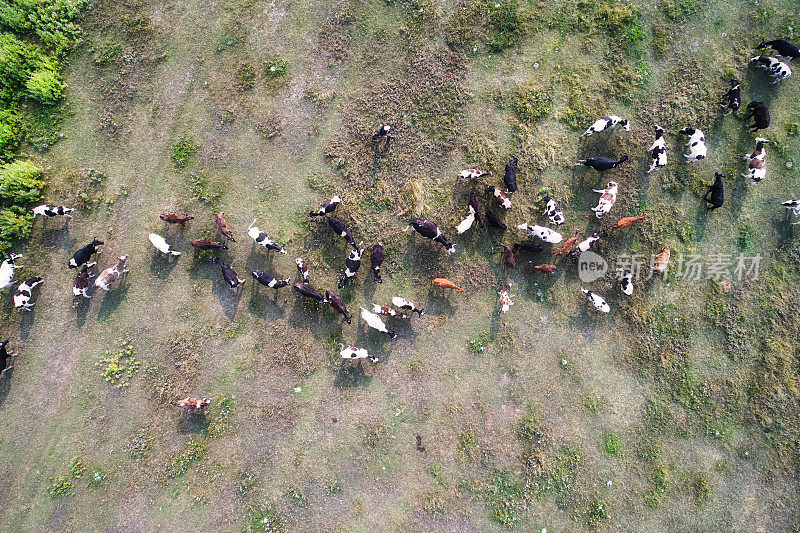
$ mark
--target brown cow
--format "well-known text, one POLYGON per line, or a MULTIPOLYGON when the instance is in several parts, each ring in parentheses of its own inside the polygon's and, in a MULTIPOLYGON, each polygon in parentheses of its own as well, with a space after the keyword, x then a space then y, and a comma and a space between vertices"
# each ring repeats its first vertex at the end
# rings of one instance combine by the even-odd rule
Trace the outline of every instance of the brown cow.
POLYGON ((183 224, 193 219, 194 217, 187 214, 180 216, 174 213, 163 213, 159 215, 160 219, 168 223, 177 224, 183 224))
POLYGON ((220 212, 214 214, 215 223, 220 232, 228 241, 236 242, 235 238, 234 238, 232 233, 228 227, 226 222, 223 217, 224 213, 220 212))
POLYGON ((227 250, 228 246, 224 243, 216 242, 205 238, 196 239, 191 241, 191 245, 196 248, 203 250, 216 250, 223 249, 227 250))
POLYGON ((184 399, 177 402, 177 406, 190 412, 194 412, 201 411, 210 404, 210 400, 204 397, 202 400, 192 397, 188 397, 184 399))
POLYGON ((577 244, 578 238, 581 234, 581 230, 575 230, 574 236, 564 242, 558 249, 554 251, 554 254, 561 256, 565 256, 571 253, 574 248, 577 244))

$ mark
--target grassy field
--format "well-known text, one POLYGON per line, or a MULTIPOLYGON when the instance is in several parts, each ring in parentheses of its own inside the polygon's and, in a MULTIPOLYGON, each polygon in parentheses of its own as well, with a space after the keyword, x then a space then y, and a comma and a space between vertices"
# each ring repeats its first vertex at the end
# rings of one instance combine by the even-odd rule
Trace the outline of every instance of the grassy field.
POLYGON ((51 147, 30 137, 22 151, 48 170, 47 202, 79 207, 72 222, 38 220, 17 276, 43 275, 34 312, 16 312, 8 289, 3 296, 2 335, 21 356, 0 386, 0 518, 6 531, 540 531, 797 531, 800 520, 797 478, 800 458, 799 246, 781 201, 800 197, 799 75, 775 85, 747 63, 762 38, 800 38, 800 12, 795 1, 624 0, 345 0, 341 2, 236 0, 168 2, 95 0, 83 13, 84 42, 71 56, 66 70, 67 95, 45 137, 60 140, 51 147), (648 221, 610 236, 597 250, 610 261, 630 253, 715 254, 762 255, 758 280, 656 278, 637 283, 633 297, 622 296, 612 276, 583 285, 574 258, 519 254, 517 270, 506 270, 497 243, 523 240, 516 224, 546 220, 537 201, 548 190, 566 212, 563 234, 599 231, 594 190, 613 178, 621 194, 607 222, 642 213, 648 221), (345 198, 337 213, 368 246, 380 240, 386 248, 384 284, 376 285, 365 263, 355 282, 341 292, 355 320, 348 326, 330 309, 254 284, 248 272, 256 267, 293 278, 295 256, 307 259, 315 286, 335 288, 349 247, 306 213, 335 192, 345 198), (507 235, 478 227, 456 237, 471 188, 456 175, 470 166, 493 171, 496 185, 510 155, 520 158, 515 208, 506 214, 507 235), (767 179, 747 190, 742 156, 755 146, 740 113, 723 118, 718 103, 732 75, 742 80, 743 102, 766 100, 772 111, 767 179), (105 241, 100 268, 128 253, 130 273, 124 283, 87 301, 72 300, 69 256, 95 236, 105 241), (356 311, 399 294, 425 307, 426 315, 400 324, 394 341, 366 328, 356 311), (221 256, 247 280, 239 293, 226 287, 211 254, 193 251, 190 239, 216 236, 212 213, 222 210, 238 241, 221 256), (683 165, 681 127, 694 124, 706 131, 710 157, 690 166, 683 165), (457 254, 401 230, 416 216, 433 219, 456 244, 457 254), (632 129, 577 140, 594 119, 609 112, 631 118, 632 129), (646 175, 653 123, 667 129, 668 167, 646 175), (603 175, 572 165, 587 154, 626 155, 630 162, 603 175), (716 170, 726 174, 726 205, 710 214, 701 199, 716 170), (338 342, 365 347, 382 361, 357 367, 338 361, 338 342), (213 399, 205 421, 182 416, 173 402, 189 395, 213 399), (290 251, 282 256, 255 246, 245 233, 252 220, 290 251), (606 296, 613 312, 600 317, 578 291, 585 286, 606 296), (183 256, 167 260, 149 245, 147 233, 160 232, 183 256), (497 291, 510 280, 515 304, 507 315, 498 316, 497 291), (383 122, 393 124, 397 137, 387 148, 368 141, 383 122), (183 228, 164 225, 157 216, 168 210, 197 217, 183 228), (467 289, 451 295, 430 289, 434 277, 447 277, 467 289), (560 266, 549 278, 528 268, 530 259, 560 266))

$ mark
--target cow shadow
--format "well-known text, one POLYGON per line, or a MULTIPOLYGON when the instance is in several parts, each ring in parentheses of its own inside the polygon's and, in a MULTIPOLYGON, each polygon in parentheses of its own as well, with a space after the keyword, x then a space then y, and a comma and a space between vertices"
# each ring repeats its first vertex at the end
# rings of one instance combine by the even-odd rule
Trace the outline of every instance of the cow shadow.
POLYGON ((70 250, 75 246, 77 239, 68 235, 69 228, 66 224, 62 227, 56 228, 47 228, 43 226, 39 237, 40 241, 44 246, 64 250, 70 250))
POLYGON ((209 423, 205 412, 191 413, 182 409, 182 411, 176 425, 176 429, 179 433, 186 434, 199 434, 204 432, 207 430, 209 423))
POLYGON ((428 290, 425 308, 426 315, 437 316, 442 315, 446 315, 451 317, 455 314, 456 308, 451 301, 452 293, 455 291, 451 289, 443 289, 432 286, 428 290))
MULTIPOLYGON (((2 406, 6 400, 11 390, 11 379, 13 376, 13 371, 14 371, 13 367, 5 371, 5 372, 0 379, 0 406, 2 406)), ((16 361, 16 358, 13 359, 16 361)))
POLYGON ((34 305, 34 308, 28 311, 22 311, 22 314, 19 327, 20 331, 20 336, 21 340, 25 340, 29 337, 34 321, 35 316, 35 312, 36 307, 34 305))
MULTIPOLYGON (((126 278, 120 286, 109 291, 106 291, 100 306, 97 317, 98 322, 102 322, 109 318, 123 300, 125 300, 127 296, 129 288, 127 281, 127 274, 125 274, 125 279, 126 278)), ((99 291, 103 289, 96 289, 99 291)))
POLYGON ((212 280, 212 292, 217 298, 224 314, 228 319, 232 319, 236 314, 241 297, 243 287, 243 283, 238 285, 235 289, 222 279, 212 280))
POLYGON ((80 296, 74 298, 80 298, 77 302, 73 304, 76 312, 76 327, 79 329, 83 327, 86 321, 86 320, 90 306, 91 299, 80 296))
POLYGON ((288 291, 292 288, 287 287, 276 290, 266 287, 261 286, 254 278, 250 284, 250 297, 248 301, 248 311, 252 314, 265 319, 274 320, 285 317, 286 307, 288 303, 288 291))
POLYGON ((334 386, 340 389, 360 387, 363 388, 368 387, 372 380, 372 376, 366 374, 362 360, 350 361, 343 360, 340 365, 338 372, 334 380, 334 386))
POLYGON ((151 259, 150 268, 151 274, 160 279, 164 279, 168 278, 172 271, 178 263, 180 256, 175 256, 171 254, 167 255, 160 252, 156 251, 151 259))
POLYGON ((302 296, 297 295, 295 303, 292 307, 292 310, 288 317, 288 324, 296 328, 308 330, 317 336, 323 334, 325 329, 322 320, 322 316, 323 312, 322 308, 324 304, 320 302, 310 300, 302 296))

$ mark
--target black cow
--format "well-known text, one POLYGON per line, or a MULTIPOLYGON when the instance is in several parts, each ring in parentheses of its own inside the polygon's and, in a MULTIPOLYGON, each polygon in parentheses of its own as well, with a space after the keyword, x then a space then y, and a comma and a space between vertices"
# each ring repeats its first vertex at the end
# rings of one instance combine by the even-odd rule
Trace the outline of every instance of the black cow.
POLYGON ((721 106, 731 110, 724 114, 728 115, 738 110, 741 104, 741 97, 740 82, 736 79, 732 79, 730 82, 730 87, 722 99, 721 106))
POLYGON ((506 231, 507 227, 496 212, 491 209, 486 208, 486 218, 490 226, 494 227, 498 229, 502 232, 506 231))
POLYGON ((370 257, 371 261, 371 267, 374 274, 375 279, 377 283, 382 283, 382 277, 380 272, 381 266, 384 260, 384 250, 382 244, 378 243, 373 246, 370 257))
POLYGON ((587 166, 602 172, 616 167, 629 159, 627 155, 623 155, 620 159, 616 160, 601 156, 592 156, 588 157, 584 160, 579 160, 574 166, 587 166))
POLYGON ((329 304, 338 312, 344 316, 346 322, 349 324, 351 323, 351 316, 348 311, 340 295, 330 290, 326 290, 326 299, 329 304))
POLYGON ((219 257, 215 257, 213 260, 214 263, 219 265, 224 279, 230 286, 232 288, 236 288, 246 280, 238 278, 237 274, 231 267, 231 266, 223 262, 219 257))
POLYGON ((516 165, 518 161, 518 157, 512 157, 509 163, 505 166, 504 181, 508 193, 514 193, 517 189, 516 169, 516 165))
POLYGON ((295 283, 293 286, 293 290, 306 297, 312 299, 317 300, 324 303, 328 302, 324 295, 311 285, 307 283, 295 283))
POLYGON ((722 206, 724 202, 724 189, 722 179, 724 175, 716 171, 715 176, 715 181, 708 189, 703 198, 709 205, 707 205, 708 210, 710 211, 722 206))
POLYGON ((769 47, 773 49, 781 56, 790 58, 789 62, 796 58, 800 58, 800 46, 797 45, 785 39, 775 39, 777 40, 766 41, 762 42, 757 48, 762 49, 769 47))
POLYGON ((6 346, 9 341, 10 340, 6 340, 0 343, 0 378, 4 377, 5 373, 9 370, 13 368, 14 365, 8 366, 8 359, 17 357, 18 355, 6 349, 6 346))
POLYGON ((262 270, 255 270, 250 273, 260 284, 270 288, 277 289, 288 285, 291 279, 287 278, 282 280, 281 279, 277 279, 271 274, 262 270))
POLYGON ((98 246, 103 245, 104 241, 100 241, 94 237, 92 242, 81 248, 73 255, 68 264, 69 268, 76 268, 84 264, 88 263, 92 255, 99 252, 98 246))
POLYGON ((333 217, 327 219, 328 224, 339 236, 343 238, 354 248, 357 248, 353 237, 350 231, 344 223, 333 217))
POLYGON ((540 242, 531 240, 525 240, 527 241, 522 241, 513 245, 513 249, 516 251, 522 250, 527 252, 536 253, 543 251, 543 246, 540 242))
POLYGON ((410 225, 403 230, 406 231, 411 227, 421 235, 426 238, 430 239, 441 244, 451 254, 455 253, 455 245, 450 243, 447 239, 441 232, 437 225, 431 221, 418 219, 413 221, 412 221, 410 225))
POLYGON ((484 223, 481 216, 481 211, 482 206, 478 197, 476 193, 472 192, 469 199, 469 205, 472 206, 475 211, 475 219, 481 227, 484 227, 484 223))
POLYGON ((750 127, 750 131, 754 133, 761 129, 769 127, 771 120, 770 112, 766 103, 758 101, 753 101, 748 104, 747 108, 750 112, 743 118, 746 120, 752 117, 754 120, 754 124, 750 127))

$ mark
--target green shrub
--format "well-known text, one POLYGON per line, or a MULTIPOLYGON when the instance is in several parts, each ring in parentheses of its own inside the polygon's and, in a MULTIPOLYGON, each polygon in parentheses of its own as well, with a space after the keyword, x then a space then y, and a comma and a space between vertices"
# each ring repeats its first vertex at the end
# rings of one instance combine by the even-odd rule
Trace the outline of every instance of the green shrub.
POLYGON ((616 434, 610 432, 605 435, 603 445, 604 450, 608 453, 614 455, 621 455, 623 447, 622 443, 619 438, 616 434))
POLYGON ((62 82, 56 65, 50 64, 46 64, 34 71, 27 80, 25 85, 27 93, 30 97, 45 104, 55 104, 62 98, 64 86, 62 82))
POLYGON ((73 484, 68 475, 63 475, 53 479, 53 482, 47 489, 48 494, 54 499, 72 493, 73 484))
POLYGON ((185 168, 193 162, 195 155, 199 148, 195 141, 187 134, 182 136, 173 146, 170 155, 171 159, 177 168, 185 168))
POLYGON ((279 56, 275 56, 265 60, 265 75, 269 78, 280 78, 287 75, 288 65, 286 61, 279 56))
POLYGON ((21 119, 17 113, 9 109, 0 110, 0 163, 10 161, 19 145, 21 133, 21 119))
POLYGON ((3 253, 10 248, 10 243, 14 240, 25 238, 29 235, 32 224, 32 215, 17 207, 6 208, 0 209, 0 253, 3 253))
POLYGON ((21 207, 40 200, 45 183, 43 176, 43 170, 32 162, 19 160, 0 167, 0 196, 5 200, 9 200, 13 204, 21 207))

